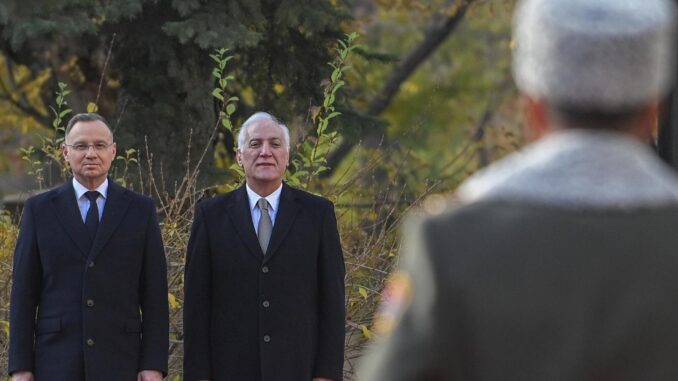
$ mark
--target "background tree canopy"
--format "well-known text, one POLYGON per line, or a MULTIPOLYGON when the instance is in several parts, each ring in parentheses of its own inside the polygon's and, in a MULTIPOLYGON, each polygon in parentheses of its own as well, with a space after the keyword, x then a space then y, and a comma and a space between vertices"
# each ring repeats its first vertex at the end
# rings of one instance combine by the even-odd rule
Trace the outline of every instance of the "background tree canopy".
MULTIPOLYGON (((120 147, 143 149, 146 137, 156 162, 162 164, 167 184, 179 178, 185 163, 187 140, 192 137, 193 156, 209 139, 218 114, 213 100, 207 95, 214 84, 208 52, 226 46, 235 59, 228 64, 234 78, 227 91, 240 99, 233 121, 236 125, 255 110, 268 110, 288 123, 296 137, 311 134, 309 117, 320 100, 337 39, 350 30, 362 34, 361 59, 354 60, 345 88, 339 92, 337 108, 343 113, 330 127, 341 132, 341 144, 329 155, 330 174, 337 172, 342 162, 353 162, 356 146, 396 149, 399 154, 387 156, 388 161, 409 161, 413 166, 402 169, 402 180, 421 184, 424 180, 443 177, 449 184, 443 189, 450 189, 469 171, 450 164, 465 142, 484 142, 487 146, 471 148, 482 166, 517 143, 498 141, 484 132, 498 120, 512 130, 515 122, 509 114, 500 119, 502 110, 512 113, 514 107, 504 95, 513 91, 508 71, 509 43, 508 29, 512 0, 330 0, 324 1, 298 0, 190 0, 184 1, 130 0, 115 2, 59 0, 31 7, 18 0, 7 0, 0 3, 0 105, 13 119, 4 126, 22 126, 24 144, 27 130, 50 125, 48 105, 61 81, 73 89, 67 100, 76 113, 84 111, 91 102, 113 123, 120 147)), ((209 183, 221 174, 210 161, 202 173, 209 183)), ((221 134, 211 145, 220 141, 229 149, 234 145, 228 134, 221 134)))
MULTIPOLYGON (((343 36, 341 24, 350 18, 346 5, 341 2, 304 0, 192 1, 183 0, 167 1, 132 0, 112 2, 64 0, 46 2, 37 7, 27 6, 25 2, 10 0, 0 4, 1 51, 7 61, 27 67, 33 77, 46 71, 51 75, 40 85, 41 103, 46 105, 53 96, 58 81, 65 82, 73 90, 68 102, 76 112, 84 111, 89 102, 96 103, 100 113, 107 116, 116 129, 116 139, 126 147, 143 147, 146 136, 157 161, 162 162, 168 179, 175 180, 184 161, 176 159, 185 156, 185 143, 192 132, 194 141, 201 142, 208 140, 217 115, 214 104, 208 95, 214 81, 210 74, 211 64, 207 54, 215 48, 228 47, 235 56, 233 64, 236 81, 230 90, 242 100, 237 117, 247 116, 254 110, 268 110, 286 120, 305 116, 311 103, 317 103, 322 94, 321 79, 328 74, 334 40, 343 36)), ((49 127, 49 115, 45 108, 20 99, 11 99, 37 122, 49 127)))

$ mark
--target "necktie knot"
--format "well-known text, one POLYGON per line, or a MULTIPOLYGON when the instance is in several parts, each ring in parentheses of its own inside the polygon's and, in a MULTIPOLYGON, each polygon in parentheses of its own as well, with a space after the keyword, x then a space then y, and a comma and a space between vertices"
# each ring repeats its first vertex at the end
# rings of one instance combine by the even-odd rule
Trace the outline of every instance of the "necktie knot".
POLYGON ((89 191, 85 192, 85 197, 91 202, 96 202, 96 201, 100 194, 98 191, 89 191))
POLYGON ((268 201, 264 198, 260 198, 258 201, 258 205, 261 210, 264 211, 268 212, 269 206, 269 205, 268 201))

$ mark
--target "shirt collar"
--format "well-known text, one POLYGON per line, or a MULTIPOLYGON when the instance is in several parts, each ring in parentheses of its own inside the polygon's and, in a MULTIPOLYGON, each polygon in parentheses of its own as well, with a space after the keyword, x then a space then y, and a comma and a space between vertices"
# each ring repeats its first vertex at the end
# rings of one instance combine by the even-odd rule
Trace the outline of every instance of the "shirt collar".
MULTIPOLYGON (((79 183, 74 177, 72 180, 73 187, 75 191, 76 197, 79 200, 83 196, 85 192, 90 191, 86 187, 79 183)), ((104 182, 98 187, 95 190, 99 192, 101 196, 105 199, 107 198, 108 182, 108 178, 106 178, 104 182)))
MULTIPOLYGON (((282 186, 282 182, 279 187, 273 192, 269 195, 264 198, 268 201, 273 212, 276 212, 278 208, 282 186)), ((250 210, 252 211, 257 204, 258 200, 263 197, 254 192, 246 183, 246 189, 249 201, 250 210)))

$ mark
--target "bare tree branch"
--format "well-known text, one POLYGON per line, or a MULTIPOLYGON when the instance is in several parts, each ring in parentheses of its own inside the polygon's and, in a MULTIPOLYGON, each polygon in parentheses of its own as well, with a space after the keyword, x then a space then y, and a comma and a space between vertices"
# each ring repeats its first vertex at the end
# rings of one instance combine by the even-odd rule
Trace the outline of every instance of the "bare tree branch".
MULTIPOLYGON (((441 45, 444 40, 452 34, 465 15, 467 10, 474 0, 459 0, 458 4, 454 4, 444 17, 435 19, 422 42, 396 65, 388 80, 368 107, 366 113, 372 116, 376 116, 382 113, 390 104, 400 87, 425 60, 441 45)), ((328 156, 328 164, 329 168, 336 168, 357 142, 345 140, 328 156)), ((366 131, 364 138, 367 145, 382 140, 383 131, 377 130, 366 131)), ((332 173, 330 169, 326 174, 332 173)))
MULTIPOLYGON (((6 101, 28 116, 33 118, 37 122, 45 126, 49 126, 50 122, 47 116, 43 114, 30 104, 22 87, 27 83, 18 84, 14 74, 14 62, 6 55, 5 66, 9 83, 6 83, 0 79, 0 89, 4 94, 0 93, 0 100, 6 101), (13 96, 15 93, 17 97, 13 96)), ((27 80, 23 82, 29 82, 27 80)))
POLYGON ((105 75, 111 57, 116 35, 116 33, 113 33, 109 46, 106 58, 105 59, 103 68, 101 73, 100 80, 95 101, 94 102, 97 106, 102 92, 105 75))
POLYGON ((393 98, 397 93, 400 86, 440 45, 455 29, 463 18, 468 8, 474 0, 461 0, 461 3, 455 7, 456 11, 452 12, 446 17, 441 20, 436 20, 435 24, 430 28, 422 42, 412 51, 396 65, 389 79, 368 107, 367 114, 376 116, 382 113, 390 104, 393 98))

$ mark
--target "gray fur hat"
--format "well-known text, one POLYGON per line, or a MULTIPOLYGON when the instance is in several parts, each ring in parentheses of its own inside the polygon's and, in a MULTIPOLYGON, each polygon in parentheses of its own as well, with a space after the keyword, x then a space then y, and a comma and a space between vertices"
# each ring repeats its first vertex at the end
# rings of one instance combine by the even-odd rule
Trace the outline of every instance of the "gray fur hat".
POLYGON ((655 98, 664 96, 673 84, 673 77, 678 68, 674 67, 675 52, 675 6, 671 0, 519 0, 513 22, 515 48, 513 54, 513 74, 518 88, 526 95, 537 98, 542 98, 560 105, 589 110, 612 111, 641 106, 655 98))

